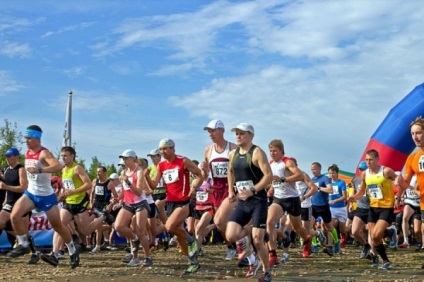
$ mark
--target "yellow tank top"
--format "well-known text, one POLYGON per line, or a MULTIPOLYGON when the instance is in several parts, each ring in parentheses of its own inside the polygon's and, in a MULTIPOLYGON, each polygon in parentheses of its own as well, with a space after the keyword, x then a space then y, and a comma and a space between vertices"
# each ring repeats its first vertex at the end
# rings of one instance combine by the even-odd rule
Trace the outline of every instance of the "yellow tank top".
MULTIPOLYGON (((71 168, 66 171, 66 167, 65 166, 62 170, 62 180, 63 188, 67 190, 73 190, 77 189, 83 185, 83 181, 78 177, 74 177, 74 170, 77 164, 78 163, 74 162, 71 167, 71 168)), ((66 198, 66 203, 69 204, 79 204, 84 198, 86 194, 86 191, 84 191, 79 193, 71 195, 66 198)))
POLYGON ((379 208, 394 208, 394 195, 393 184, 391 180, 384 177, 383 172, 384 168, 385 167, 381 166, 379 172, 375 174, 370 174, 368 168, 366 171, 365 180, 370 200, 370 207, 379 208))

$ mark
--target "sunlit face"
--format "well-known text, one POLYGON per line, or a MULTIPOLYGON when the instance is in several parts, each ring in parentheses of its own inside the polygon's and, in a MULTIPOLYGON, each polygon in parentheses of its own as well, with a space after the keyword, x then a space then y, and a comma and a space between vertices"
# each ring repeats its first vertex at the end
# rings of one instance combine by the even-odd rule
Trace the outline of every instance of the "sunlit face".
POLYGON ((213 143, 215 143, 220 140, 223 139, 224 130, 222 128, 212 129, 208 128, 207 130, 210 138, 213 143))
POLYGON ((315 175, 316 177, 321 175, 321 169, 318 165, 314 164, 312 165, 311 166, 311 171, 314 177, 315 175))
POLYGON ((25 142, 28 148, 28 149, 32 149, 39 145, 40 144, 40 140, 35 138, 29 137, 23 137, 25 138, 25 142))
POLYGON ((160 152, 163 158, 167 160, 168 160, 174 156, 175 154, 175 148, 173 147, 162 147, 161 149, 160 147, 160 152))
POLYGON ((330 179, 334 181, 338 179, 338 173, 335 171, 330 169, 329 171, 328 169, 328 175, 330 179))
POLYGON ((97 168, 96 173, 98 178, 103 179, 101 178, 105 177, 106 173, 102 168, 97 168))
POLYGON ((71 152, 66 151, 62 151, 60 157, 61 155, 61 158, 63 162, 66 166, 68 166, 73 163, 74 157, 75 156, 70 153, 71 152))
POLYGON ((275 146, 270 145, 269 148, 270 158, 275 161, 281 160, 283 157, 283 151, 277 147, 275 146))
POLYGON ((251 133, 246 131, 241 131, 243 130, 236 129, 235 133, 236 135, 236 141, 237 145, 241 146, 247 143, 252 140, 253 137, 251 133))
POLYGON ((371 154, 366 154, 366 156, 365 160, 367 164, 367 165, 369 168, 374 167, 378 165, 378 161, 379 159, 371 154))
POLYGON ((424 148, 424 141, 423 134, 424 130, 420 125, 416 124, 411 127, 411 135, 414 142, 416 146, 420 148, 424 148))
POLYGON ((19 157, 20 156, 16 156, 12 155, 13 156, 6 156, 6 160, 8 165, 11 166, 13 166, 17 164, 19 157))

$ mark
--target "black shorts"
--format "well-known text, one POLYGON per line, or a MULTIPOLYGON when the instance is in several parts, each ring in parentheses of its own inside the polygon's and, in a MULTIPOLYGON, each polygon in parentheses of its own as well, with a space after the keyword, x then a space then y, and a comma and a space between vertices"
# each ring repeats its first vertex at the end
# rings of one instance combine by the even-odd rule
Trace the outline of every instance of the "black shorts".
POLYGON ((354 217, 358 217, 360 219, 366 224, 368 223, 369 209, 366 209, 358 208, 355 210, 354 217))
POLYGON ((353 219, 355 215, 355 211, 351 211, 353 212, 348 212, 347 216, 349 220, 353 221, 353 219))
POLYGON ((394 209, 392 208, 378 208, 370 207, 368 219, 368 223, 375 223, 379 220, 383 220, 387 222, 388 222, 389 225, 391 225, 393 221, 394 209))
POLYGON ((166 198, 166 193, 160 193, 158 194, 152 194, 153 199, 155 202, 159 200, 160 201, 165 200, 166 198))
POLYGON ((332 218, 330 209, 329 205, 324 205, 326 206, 312 206, 312 214, 315 219, 317 219, 319 215, 320 216, 321 216, 324 222, 325 223, 327 224, 332 222, 332 218))
POLYGON ((420 207, 418 205, 417 207, 412 205, 408 203, 406 203, 405 206, 409 206, 410 208, 414 210, 414 214, 410 217, 412 218, 420 221, 422 220, 421 215, 420 207))
POLYGON ((149 214, 150 210, 150 207, 146 200, 142 200, 141 202, 134 204, 128 204, 124 203, 122 208, 134 214, 138 213, 136 212, 141 212, 142 210, 146 209, 149 214))
POLYGON ((235 222, 243 227, 249 223, 252 218, 254 228, 259 228, 266 229, 268 205, 266 198, 264 201, 256 202, 241 202, 239 201, 231 215, 229 221, 235 222))
POLYGON ((166 205, 166 211, 167 217, 170 217, 173 212, 178 208, 180 208, 184 207, 188 205, 189 207, 189 216, 191 216, 193 212, 192 207, 191 201, 189 200, 181 202, 167 202, 166 205))
POLYGON ((299 197, 295 197, 285 198, 281 199, 274 197, 273 202, 273 204, 277 204, 281 206, 283 210, 283 211, 292 216, 297 216, 301 215, 301 204, 300 199, 299 197))
POLYGON ((312 208, 310 207, 308 208, 301 208, 301 220, 304 221, 311 221, 312 213, 312 208))
POLYGON ((63 208, 64 209, 71 213, 74 217, 75 216, 84 212, 88 210, 89 208, 90 200, 87 194, 86 194, 82 201, 78 204, 72 204, 64 203, 63 208))
POLYGON ((203 214, 208 213, 210 213, 213 218, 214 214, 214 210, 215 211, 212 207, 204 210, 198 210, 194 209, 193 212, 193 216, 196 220, 200 220, 203 215, 203 214))
POLYGON ((151 203, 150 205, 149 203, 150 211, 148 213, 147 218, 153 218, 157 217, 158 213, 158 211, 157 207, 155 203, 151 203))
MULTIPOLYGON (((5 211, 6 212, 11 213, 11 212, 13 208, 14 203, 16 203, 16 201, 9 201, 11 202, 7 202, 2 208, 1 211, 5 211)), ((14 231, 11 221, 10 219, 5 225, 4 230, 7 231, 14 231)), ((32 214, 32 211, 30 211, 24 215, 23 218, 28 217, 30 218, 32 214)))
POLYGON ((103 212, 106 211, 107 206, 111 203, 109 202, 101 202, 95 201, 93 205, 93 208, 99 211, 99 212, 103 212))

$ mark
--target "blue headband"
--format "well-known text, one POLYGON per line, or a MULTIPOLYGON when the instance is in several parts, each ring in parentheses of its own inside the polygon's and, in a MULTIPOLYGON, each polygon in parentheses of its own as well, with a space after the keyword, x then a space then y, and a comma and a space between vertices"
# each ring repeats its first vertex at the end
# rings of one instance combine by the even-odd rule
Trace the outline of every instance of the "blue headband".
POLYGON ((40 140, 41 138, 42 133, 40 131, 32 129, 26 129, 25 134, 24 138, 25 137, 28 137, 38 139, 40 140))

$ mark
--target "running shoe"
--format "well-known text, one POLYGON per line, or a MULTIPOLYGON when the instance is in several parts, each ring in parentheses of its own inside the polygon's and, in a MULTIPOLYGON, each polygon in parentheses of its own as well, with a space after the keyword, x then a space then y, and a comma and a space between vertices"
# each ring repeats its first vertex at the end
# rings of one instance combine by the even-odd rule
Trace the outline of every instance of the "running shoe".
POLYGON ((321 229, 317 229, 317 237, 320 242, 320 243, 322 247, 326 246, 327 242, 327 239, 325 235, 321 229))
POLYGON ((382 265, 381 264, 378 268, 378 269, 385 270, 387 270, 391 268, 392 267, 392 263, 389 261, 384 262, 382 265))
POLYGON ((133 254, 129 253, 131 254, 126 255, 123 259, 122 257, 122 262, 127 263, 129 263, 133 258, 133 254))
POLYGON ((200 268, 200 264, 196 263, 198 264, 190 264, 190 266, 186 269, 184 273, 187 274, 191 274, 197 272, 200 268))
POLYGON ((238 259, 239 261, 245 258, 247 254, 248 248, 248 241, 247 237, 244 237, 236 242, 236 248, 238 255, 238 259))
POLYGON ((393 233, 390 239, 389 248, 397 248, 398 242, 397 230, 396 226, 393 225, 390 227, 393 231, 393 233))
POLYGON ((281 259, 278 261, 282 264, 283 264, 287 263, 289 260, 289 254, 287 253, 283 253, 281 259))
POLYGON ((378 267, 379 265, 379 261, 378 256, 374 255, 372 257, 372 267, 378 267))
POLYGON ((249 266, 249 262, 247 258, 246 258, 242 259, 242 260, 238 262, 238 267, 243 268, 243 267, 247 267, 249 266))
POLYGON ((142 263, 143 266, 149 266, 153 265, 153 261, 151 257, 148 257, 144 258, 144 259, 142 263))
POLYGON ((409 244, 405 242, 401 244, 400 243, 399 248, 409 248, 409 244))
POLYGON ((198 256, 203 257, 204 256, 204 252, 202 248, 200 248, 198 252, 198 256))
POLYGON ((272 281, 272 277, 270 273, 269 272, 265 272, 265 274, 264 272, 258 280, 258 282, 268 282, 272 281))
POLYGON ((138 238, 137 240, 133 240, 132 243, 132 252, 135 252, 139 250, 140 248, 140 242, 138 238))
POLYGON ((271 267, 275 267, 278 263, 278 259, 277 255, 273 253, 269 253, 269 266, 271 267))
POLYGON ((100 246, 96 246, 96 247, 92 249, 89 253, 89 254, 94 255, 99 254, 101 252, 101 248, 100 246))
POLYGON ((225 259, 227 261, 229 261, 233 259, 237 253, 237 251, 234 247, 230 246, 232 247, 227 247, 227 251, 225 259))
POLYGON ((248 270, 245 276, 246 278, 250 278, 256 276, 257 270, 259 269, 260 265, 258 261, 259 260, 255 258, 255 262, 253 263, 248 266, 248 270))
POLYGON ((133 258, 127 265, 131 267, 135 267, 140 265, 141 263, 139 258, 133 258))
POLYGON ((118 249, 119 248, 115 245, 111 245, 107 247, 107 249, 113 251, 118 249))
POLYGON ((334 252, 335 254, 339 254, 340 252, 341 243, 339 240, 338 242, 334 244, 334 252))
POLYGON ((35 254, 34 252, 31 256, 29 262, 28 260, 28 264, 37 264, 37 263, 40 259, 40 255, 37 251, 35 254))
POLYGON ((41 259, 45 262, 51 265, 56 267, 57 265, 58 267, 59 261, 57 258, 55 254, 51 253, 52 254, 41 254, 41 259))
POLYGON ((163 250, 166 251, 169 249, 170 244, 170 240, 167 234, 163 240, 163 250))
POLYGON ((65 259, 65 254, 64 250, 60 250, 57 255, 57 259, 62 260, 60 259, 65 259))
POLYGON ((367 258, 368 255, 370 250, 370 245, 367 244, 363 246, 359 257, 360 259, 364 259, 367 258))
POLYGON ((320 248, 317 246, 312 246, 312 253, 316 253, 320 252, 320 248))
POLYGON ((9 254, 10 257, 14 258, 28 254, 31 252, 29 247, 25 247, 21 244, 18 245, 18 246, 10 251, 9 254))
POLYGON ((70 265, 71 269, 75 269, 78 265, 79 266, 80 261, 79 252, 80 254, 80 249, 79 245, 75 245, 75 252, 71 255, 70 256, 70 265))
POLYGON ((334 256, 334 253, 333 246, 327 246, 327 247, 323 249, 324 250, 322 251, 330 256, 334 256))

